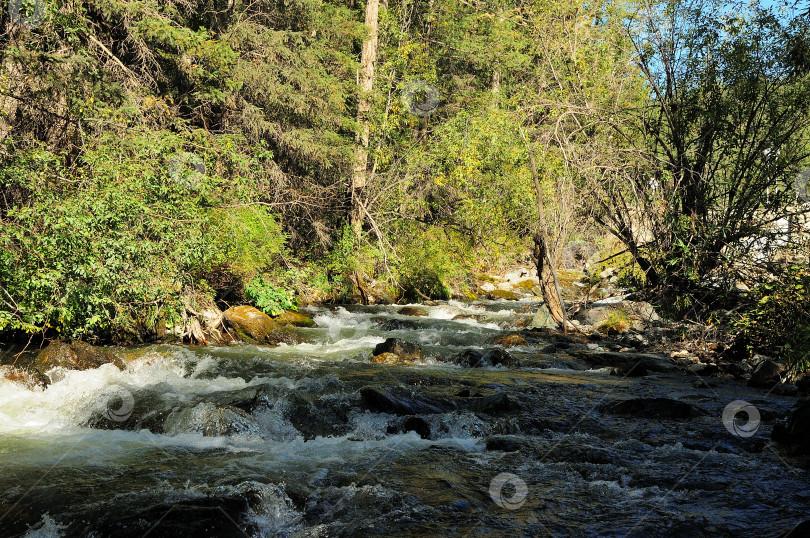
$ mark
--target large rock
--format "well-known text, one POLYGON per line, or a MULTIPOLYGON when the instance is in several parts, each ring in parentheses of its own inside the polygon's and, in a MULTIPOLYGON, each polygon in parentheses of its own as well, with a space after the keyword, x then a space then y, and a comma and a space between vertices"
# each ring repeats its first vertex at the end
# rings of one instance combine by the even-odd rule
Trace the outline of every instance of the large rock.
POLYGON ((455 408, 451 403, 411 394, 405 394, 403 390, 397 391, 393 390, 388 391, 370 387, 365 387, 359 390, 364 406, 374 412, 388 413, 401 416, 424 414, 437 414, 446 412, 455 408))
POLYGON ((422 317, 427 316, 427 312, 424 308, 413 306, 404 306, 397 311, 398 314, 406 316, 411 316, 422 317))
POLYGON ((294 343, 295 339, 268 315, 251 306, 243 305, 230 308, 224 312, 224 319, 240 340, 265 344, 276 345, 280 343, 294 343))
POLYGON ((71 343, 59 341, 53 341, 38 354, 35 360, 35 367, 43 372, 55 367, 61 367, 72 370, 83 370, 97 368, 105 364, 111 363, 121 369, 125 368, 124 362, 114 354, 81 341, 75 341, 71 343))
POLYGON ((49 385, 50 381, 47 376, 36 370, 27 370, 9 365, 0 366, 0 379, 5 379, 12 382, 20 384, 30 390, 39 389, 44 389, 49 385))
POLYGON ((785 424, 776 424, 772 431, 772 439, 779 443, 787 445, 788 450, 794 454, 810 454, 810 399, 804 399, 798 401, 795 408, 785 424))
POLYGON ((394 353, 386 352, 375 356, 371 360, 371 362, 376 364, 397 365, 414 365, 412 360, 401 357, 394 353))
POLYGON ((205 436, 222 436, 251 433, 255 431, 257 427, 250 416, 240 409, 225 405, 220 405, 209 402, 203 402, 193 407, 174 412, 166 418, 163 429, 166 434, 173 435, 184 433, 199 433, 205 436))
POLYGON ((489 396, 481 397, 465 398, 458 401, 459 407, 463 409, 467 409, 474 412, 486 414, 497 414, 511 410, 514 406, 512 402, 506 393, 500 392, 489 396))
POLYGON ((656 313, 655 309, 650 303, 644 302, 622 301, 614 304, 604 305, 597 305, 587 309, 581 310, 574 315, 574 319, 580 323, 597 327, 606 321, 614 311, 620 310, 632 321, 632 327, 638 330, 643 330, 647 327, 661 320, 660 316, 656 313))
POLYGON ((450 359, 450 362, 466 367, 472 368, 489 367, 501 365, 509 367, 520 367, 520 361, 503 349, 499 348, 486 350, 468 349, 456 355, 450 359))
POLYGON ((291 310, 287 310, 272 319, 281 326, 309 327, 316 327, 315 323, 312 318, 304 314, 291 310))
POLYGON ((781 375, 785 368, 784 367, 769 359, 765 359, 757 365, 748 382, 748 387, 764 388, 769 389, 782 382, 781 375))
POLYGON ((670 358, 664 355, 648 353, 617 352, 597 351, 586 349, 567 349, 567 353, 576 358, 583 361, 593 368, 612 368, 615 373, 621 375, 643 375, 645 371, 660 372, 668 371, 675 368, 670 358))
POLYGON ((528 342, 523 338, 520 335, 512 333, 513 334, 503 335, 498 337, 492 342, 496 345, 500 345, 506 347, 527 346, 528 342))
POLYGON ((513 291, 504 290, 500 289, 496 289, 488 294, 491 299, 517 300, 519 299, 518 294, 513 291))
POLYGON ((687 403, 666 398, 639 398, 619 401, 608 404, 602 407, 603 411, 611 414, 626 415, 643 418, 659 418, 682 419, 694 417, 699 414, 695 408, 687 403))
POLYGON ((375 357, 387 353, 393 354, 404 360, 415 361, 422 360, 422 349, 416 344, 396 338, 389 338, 375 347, 373 353, 375 357))

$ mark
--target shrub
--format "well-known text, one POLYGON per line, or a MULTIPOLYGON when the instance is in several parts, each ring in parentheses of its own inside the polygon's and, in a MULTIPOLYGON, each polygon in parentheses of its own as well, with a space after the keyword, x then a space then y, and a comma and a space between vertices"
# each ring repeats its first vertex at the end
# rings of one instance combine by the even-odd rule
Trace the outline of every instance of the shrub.
POLYGON ((271 316, 276 316, 287 310, 297 310, 297 303, 291 291, 273 286, 265 277, 254 277, 250 282, 245 285, 245 297, 258 309, 271 316))
POLYGON ((747 346, 749 352, 757 351, 785 361, 796 373, 806 370, 810 364, 810 266, 791 266, 781 278, 758 286, 751 292, 752 306, 733 323, 738 339, 747 346))

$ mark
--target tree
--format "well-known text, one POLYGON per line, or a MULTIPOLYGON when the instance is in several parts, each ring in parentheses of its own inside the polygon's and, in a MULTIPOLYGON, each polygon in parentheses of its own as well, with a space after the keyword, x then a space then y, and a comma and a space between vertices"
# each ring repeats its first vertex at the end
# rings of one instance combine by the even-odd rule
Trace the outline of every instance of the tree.
POLYGON ((791 184, 810 155, 810 103, 807 99, 810 81, 782 51, 790 43, 795 43, 801 29, 756 6, 734 12, 710 1, 671 1, 643 9, 632 17, 628 29, 636 62, 650 96, 641 106, 615 106, 577 115, 581 119, 563 143, 569 163, 583 179, 589 192, 590 208, 596 219, 625 244, 651 285, 658 287, 669 300, 663 302, 679 315, 692 312, 715 294, 707 279, 733 284, 753 264, 742 264, 760 237, 773 235, 772 224, 790 215, 796 198, 791 184), (596 131, 618 139, 599 154, 585 144, 596 131))
POLYGON ((379 0, 368 0, 365 15, 365 24, 368 28, 369 34, 363 42, 362 48, 361 65, 357 120, 360 129, 356 139, 357 145, 351 187, 351 222, 355 232, 359 234, 362 226, 363 218, 363 203, 361 198, 366 185, 368 162, 368 151, 370 131, 368 114, 371 108, 370 101, 370 94, 374 87, 375 70, 378 42, 378 22, 379 0))

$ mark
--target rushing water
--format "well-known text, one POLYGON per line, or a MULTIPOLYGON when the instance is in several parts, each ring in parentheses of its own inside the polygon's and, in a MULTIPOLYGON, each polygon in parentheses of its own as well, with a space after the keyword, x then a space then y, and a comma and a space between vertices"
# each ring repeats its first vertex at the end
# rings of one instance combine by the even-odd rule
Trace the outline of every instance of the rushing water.
POLYGON ((768 440, 774 417, 783 416, 794 400, 743 387, 740 381, 717 379, 714 388, 694 388, 695 375, 672 372, 631 379, 612 375, 606 370, 590 370, 568 355, 542 352, 546 344, 538 337, 510 352, 522 360, 522 368, 464 368, 441 361, 465 349, 492 347, 493 339, 520 324, 536 305, 503 301, 473 304, 445 303, 423 308, 426 317, 402 316, 396 306, 311 309, 318 328, 296 330, 305 343, 275 348, 243 345, 217 348, 196 348, 162 345, 117 350, 129 361, 125 372, 108 365, 91 371, 49 371, 52 383, 46 390, 32 390, 11 381, 0 380, 0 536, 348 536, 361 535, 746 536, 776 535, 808 517, 810 485, 802 463, 783 456, 768 440), (690 403, 697 411, 693 418, 658 419, 606 413, 604 404, 635 397, 663 397, 690 403), (426 363, 408 366, 370 364, 372 347, 391 336, 421 344, 426 363), (763 421, 753 437, 734 437, 720 420, 724 407, 735 399, 756 405, 763 421), (360 390, 369 386, 414 409, 411 415, 399 408, 385 412, 360 390))

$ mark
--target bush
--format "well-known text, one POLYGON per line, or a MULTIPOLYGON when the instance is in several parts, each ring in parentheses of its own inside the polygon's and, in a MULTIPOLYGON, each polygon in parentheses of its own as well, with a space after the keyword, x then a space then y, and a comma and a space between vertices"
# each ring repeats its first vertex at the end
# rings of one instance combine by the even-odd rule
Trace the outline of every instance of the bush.
POLYGON ((37 146, 9 151, 0 166, 0 285, 0 333, 12 331, 70 338, 124 342, 150 339, 164 320, 178 319, 188 294, 215 295, 206 279, 222 272, 224 266, 242 280, 269 269, 287 240, 274 219, 263 207, 255 207, 237 198, 242 185, 223 181, 212 166, 221 155, 204 154, 209 172, 179 181, 164 157, 182 154, 183 140, 171 132, 147 136, 103 137, 87 145, 80 161, 69 165, 63 156, 37 146))
POLYGON ((782 278, 758 286, 749 294, 754 303, 751 308, 733 323, 738 338, 749 350, 763 353, 784 361, 797 373, 806 370, 810 364, 810 266, 791 266, 782 278))
POLYGON ((273 286, 265 277, 255 277, 250 282, 245 285, 245 297, 258 309, 271 316, 276 316, 287 310, 292 310, 297 311, 297 303, 291 291, 273 286))

